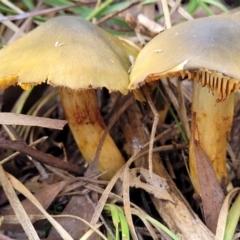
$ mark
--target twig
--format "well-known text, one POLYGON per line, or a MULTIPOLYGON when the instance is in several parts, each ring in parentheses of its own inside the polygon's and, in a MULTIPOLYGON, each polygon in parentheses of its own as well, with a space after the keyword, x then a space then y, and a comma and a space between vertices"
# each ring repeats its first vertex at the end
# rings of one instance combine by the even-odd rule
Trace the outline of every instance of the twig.
POLYGON ((44 153, 33 148, 27 145, 25 142, 17 140, 15 141, 11 141, 1 138, 0 141, 0 148, 5 149, 15 150, 30 156, 36 160, 40 161, 41 163, 49 165, 63 170, 78 174, 82 174, 84 170, 80 167, 76 165, 71 163, 65 162, 51 155, 44 153))
MULTIPOLYGON (((12 159, 18 155, 20 154, 20 152, 16 152, 12 154, 0 161, 0 165, 2 165, 6 163, 8 161, 12 159)), ((40 143, 46 140, 48 138, 45 136, 41 138, 29 145, 30 146, 35 146, 40 143)))

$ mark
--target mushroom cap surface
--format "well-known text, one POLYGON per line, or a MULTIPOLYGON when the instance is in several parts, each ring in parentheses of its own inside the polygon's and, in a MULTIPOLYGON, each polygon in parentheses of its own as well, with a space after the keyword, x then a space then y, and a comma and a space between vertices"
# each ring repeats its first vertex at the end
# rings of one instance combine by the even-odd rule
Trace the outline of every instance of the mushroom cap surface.
POLYGON ((130 56, 136 57, 138 51, 133 46, 115 37, 98 27, 89 22, 74 16, 61 16, 49 20, 12 44, 0 50, 0 88, 6 88, 11 85, 18 84, 25 88, 45 82, 55 86, 62 86, 74 89, 97 88, 105 87, 112 91, 119 91, 126 95, 129 82, 128 70, 131 65, 130 56))
MULTIPOLYGON (((218 89, 218 91, 235 91, 239 86, 238 81, 240 77, 240 12, 235 14, 223 15, 198 19, 182 23, 171 28, 159 34, 144 47, 138 55, 130 75, 130 82, 129 89, 135 89, 146 82, 150 82, 161 78, 177 76, 183 78, 187 76, 191 80, 197 77, 202 78, 196 75, 196 71, 201 70, 201 75, 203 75, 210 72, 216 74, 215 79, 205 79, 202 85, 207 85, 213 90, 221 87, 216 85, 219 78, 225 78, 225 84, 230 84, 231 89, 223 90, 218 89), (206 83, 206 81, 213 81, 213 83, 206 83), (194 76, 190 76, 195 72, 194 76)), ((205 78, 211 78, 210 75, 205 78)))

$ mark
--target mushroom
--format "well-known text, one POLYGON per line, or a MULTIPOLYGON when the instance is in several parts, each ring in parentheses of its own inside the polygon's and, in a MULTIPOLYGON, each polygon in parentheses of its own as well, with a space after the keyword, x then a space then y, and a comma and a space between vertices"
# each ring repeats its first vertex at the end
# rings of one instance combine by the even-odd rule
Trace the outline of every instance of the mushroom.
MULTIPOLYGON (((66 118, 76 142, 83 156, 87 162, 91 162, 95 155, 96 150, 105 129, 105 125, 99 110, 97 100, 94 89, 100 89, 104 87, 110 91, 118 91, 125 95, 128 92, 127 87, 129 83, 129 79, 128 70, 131 65, 131 57, 136 57, 138 50, 126 42, 115 37, 91 23, 77 17, 71 16, 61 16, 49 20, 12 44, 0 50, 0 88, 4 89, 12 85, 20 85, 23 89, 27 89, 37 84, 46 83, 59 88, 61 101, 65 112, 66 118)), ((99 159, 99 170, 105 172, 102 179, 109 180, 121 166, 125 163, 124 159, 109 134, 108 134, 104 142, 99 159)))
POLYGON ((227 136, 231 128, 233 116, 234 98, 233 93, 239 89, 240 83, 240 13, 203 18, 182 23, 167 30, 159 34, 146 45, 140 52, 131 71, 129 89, 134 89, 140 87, 146 82, 150 82, 160 79, 176 77, 180 80, 187 79, 193 82, 192 116, 194 116, 195 122, 191 127, 193 139, 190 138, 189 161, 191 176, 196 193, 199 193, 199 186, 196 169, 196 164, 193 149, 193 144, 196 139, 209 158, 215 171, 217 177, 220 183, 226 185, 228 180, 228 176, 226 166, 226 156, 227 136))

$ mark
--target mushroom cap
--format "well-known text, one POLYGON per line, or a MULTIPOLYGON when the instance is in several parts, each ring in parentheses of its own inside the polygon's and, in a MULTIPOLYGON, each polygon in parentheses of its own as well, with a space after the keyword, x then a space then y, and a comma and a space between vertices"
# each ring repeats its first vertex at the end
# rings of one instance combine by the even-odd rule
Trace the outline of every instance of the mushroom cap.
POLYGON ((115 37, 89 22, 74 16, 61 16, 49 20, 12 44, 0 50, 0 88, 6 88, 11 85, 18 84, 25 88, 45 82, 55 86, 62 86, 74 89, 97 88, 107 87, 111 91, 119 91, 126 95, 129 82, 128 70, 131 66, 130 56, 135 57, 139 51, 129 44, 115 37))
POLYGON ((160 79, 160 78, 177 76, 182 79, 187 77, 191 80, 195 79, 201 82, 203 86, 207 85, 211 90, 216 89, 220 100, 226 98, 228 93, 234 92, 239 86, 238 80, 240 79, 240 12, 234 14, 224 15, 213 17, 209 17, 185 22, 171 28, 159 34, 153 39, 142 49, 137 58, 131 72, 129 89, 134 89, 145 83, 160 79))

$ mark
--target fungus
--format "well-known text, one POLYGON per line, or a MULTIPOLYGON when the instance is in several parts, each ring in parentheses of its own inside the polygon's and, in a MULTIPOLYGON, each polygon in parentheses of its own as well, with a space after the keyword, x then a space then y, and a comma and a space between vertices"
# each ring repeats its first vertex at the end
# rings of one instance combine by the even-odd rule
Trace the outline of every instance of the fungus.
POLYGON ((187 79, 193 82, 192 116, 195 116, 195 126, 192 125, 192 135, 196 139, 190 139, 189 160, 191 176, 196 193, 199 193, 199 187, 193 150, 193 141, 197 140, 202 148, 209 158, 215 171, 217 177, 220 183, 225 185, 227 183, 226 156, 227 136, 232 124, 234 99, 233 93, 239 89, 240 83, 240 13, 233 14, 199 19, 179 24, 161 33, 148 43, 141 51, 136 60, 131 72, 129 89, 134 89, 140 87, 146 82, 151 82, 160 79, 176 77, 180 80, 187 79))
MULTIPOLYGON (((95 155, 96 150, 105 129, 105 125, 98 108, 97 100, 94 89, 100 89, 104 87, 110 91, 118 91, 126 95, 129 82, 128 70, 131 65, 130 58, 136 56, 138 51, 133 47, 127 43, 113 36, 91 23, 77 17, 69 16, 63 16, 54 18, 46 22, 12 44, 0 50, 0 88, 4 89, 12 85, 20 85, 23 89, 27 89, 37 84, 46 83, 59 88, 61 101, 64 109, 67 120, 75 140, 83 156, 87 162, 91 162, 95 155)), ((99 170, 105 172, 103 179, 109 180, 121 166, 125 163, 124 159, 109 134, 108 134, 104 142, 99 159, 99 170)))

